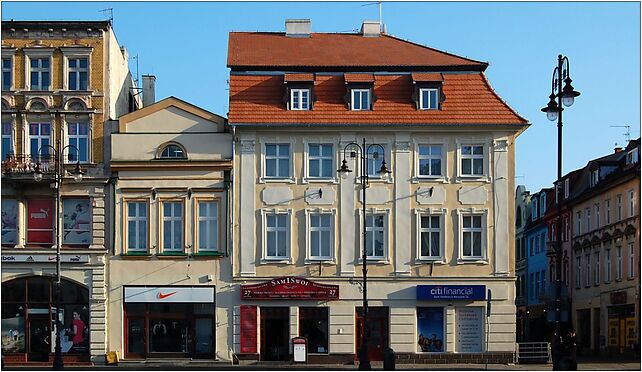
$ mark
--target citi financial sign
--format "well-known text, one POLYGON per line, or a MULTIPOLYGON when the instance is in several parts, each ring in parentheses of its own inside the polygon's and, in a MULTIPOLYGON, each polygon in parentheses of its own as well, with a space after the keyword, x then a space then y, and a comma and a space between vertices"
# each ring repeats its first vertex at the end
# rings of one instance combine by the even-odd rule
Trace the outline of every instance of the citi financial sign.
POLYGON ((484 300, 486 293, 486 285, 418 285, 416 288, 416 296, 417 300, 484 300))

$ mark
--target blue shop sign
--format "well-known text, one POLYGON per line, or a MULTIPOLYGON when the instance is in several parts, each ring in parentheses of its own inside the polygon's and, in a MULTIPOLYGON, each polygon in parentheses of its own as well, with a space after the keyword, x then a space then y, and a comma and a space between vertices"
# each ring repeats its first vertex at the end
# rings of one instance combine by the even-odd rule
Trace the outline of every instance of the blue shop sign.
POLYGON ((416 300, 486 300, 486 285, 418 285, 416 288, 416 300))

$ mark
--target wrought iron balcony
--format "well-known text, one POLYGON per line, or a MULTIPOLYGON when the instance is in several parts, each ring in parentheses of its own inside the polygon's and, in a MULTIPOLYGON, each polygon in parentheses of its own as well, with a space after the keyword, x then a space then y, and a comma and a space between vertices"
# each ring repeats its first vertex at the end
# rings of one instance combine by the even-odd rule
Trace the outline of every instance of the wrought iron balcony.
POLYGON ((55 158, 50 155, 42 155, 38 156, 26 155, 13 155, 9 154, 2 162, 2 174, 5 176, 10 176, 31 175, 34 171, 36 167, 36 164, 40 163, 41 171, 46 174, 53 174, 55 167, 55 158))

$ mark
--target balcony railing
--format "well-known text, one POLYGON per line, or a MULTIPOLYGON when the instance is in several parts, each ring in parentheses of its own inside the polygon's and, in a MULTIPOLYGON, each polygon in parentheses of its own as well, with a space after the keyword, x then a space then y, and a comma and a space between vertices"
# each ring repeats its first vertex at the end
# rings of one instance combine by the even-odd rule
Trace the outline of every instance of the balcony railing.
POLYGON ((42 155, 38 156, 26 155, 8 155, 2 162, 2 175, 27 175, 34 172, 37 163, 40 163, 41 171, 46 174, 54 173, 55 165, 55 158, 51 155, 42 155))

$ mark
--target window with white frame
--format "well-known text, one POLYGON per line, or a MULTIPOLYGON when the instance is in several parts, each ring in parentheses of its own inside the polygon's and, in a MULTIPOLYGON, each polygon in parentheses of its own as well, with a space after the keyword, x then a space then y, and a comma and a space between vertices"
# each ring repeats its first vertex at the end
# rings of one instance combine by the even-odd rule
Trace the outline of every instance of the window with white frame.
POLYGON ((540 197, 540 216, 542 217, 545 215, 546 211, 546 195, 544 192, 540 197))
POLYGON ((50 153, 50 149, 46 148, 47 146, 51 144, 51 123, 33 123, 29 123, 29 134, 30 154, 33 159, 38 159, 40 155, 45 156, 50 153))
POLYGON ((314 260, 332 260, 333 242, 333 215, 329 213, 311 213, 309 216, 309 259, 314 260))
POLYGON ((438 176, 442 176, 442 145, 419 145, 418 148, 419 170, 419 176, 422 177, 438 176))
POLYGON ((69 122, 67 125, 67 137, 69 146, 68 149, 68 156, 67 160, 70 162, 74 162, 78 161, 82 163, 85 163, 89 161, 89 148, 90 144, 89 133, 89 123, 83 122, 69 122))
POLYGON ((365 110, 370 110, 371 104, 370 93, 370 89, 351 89, 351 106, 352 110, 356 111, 365 110))
POLYGON ((639 162, 638 161, 638 148, 634 148, 627 153, 626 162, 627 165, 631 164, 639 162))
POLYGON ((288 259, 289 244, 290 234, 289 213, 265 213, 265 234, 266 238, 265 247, 265 259, 288 259))
POLYGON ((69 57, 68 60, 68 90, 79 90, 83 91, 88 89, 88 61, 89 61, 87 57, 69 57))
POLYGON ((538 199, 533 197, 531 205, 532 209, 531 211, 532 221, 534 221, 538 219, 538 199))
POLYGON ((50 60, 49 56, 44 58, 30 58, 30 89, 33 90, 43 90, 41 91, 49 90, 50 84, 50 76, 51 72, 50 65, 50 60))
POLYGON ((11 90, 12 84, 12 76, 13 72, 12 65, 12 59, 10 58, 2 58, 2 91, 7 91, 11 90))
POLYGON ((186 155, 184 149, 180 146, 176 144, 167 144, 162 150, 159 157, 161 159, 185 159, 186 155))
POLYGON ((590 208, 586 208, 585 210, 586 222, 586 230, 587 232, 591 231, 591 212, 590 208))
POLYGON ((419 252, 419 259, 426 260, 434 260, 442 258, 442 249, 443 225, 441 215, 429 214, 424 214, 419 216, 420 221, 419 228, 419 239, 420 243, 419 252))
POLYGON ((590 251, 585 254, 585 262, 586 266, 585 273, 585 286, 588 287, 590 286, 591 282, 590 282, 591 262, 591 256, 590 251))
POLYGON ((635 274, 635 264, 634 259, 635 261, 634 243, 629 241, 628 246, 628 274, 627 276, 629 279, 633 279, 635 274))
POLYGON ((570 181, 567 177, 564 182, 564 198, 568 198, 569 197, 570 187, 570 181))
POLYGON ((599 182, 599 169, 598 169, 591 171, 591 186, 596 186, 599 182))
POLYGON ((147 202, 139 201, 130 201, 126 203, 127 209, 127 252, 147 252, 148 248, 148 206, 147 202))
POLYGON ((595 260, 594 269, 594 284, 599 286, 600 282, 600 253, 601 252, 598 251, 594 252, 594 262, 595 260))
POLYGON ((594 205, 595 215, 595 225, 596 229, 599 229, 601 225, 600 216, 600 207, 599 203, 597 203, 594 205))
POLYGON ((333 144, 312 144, 312 143, 308 145, 308 177, 318 179, 332 179, 335 171, 333 164, 333 144))
POLYGON ((606 199, 608 200, 605 200, 605 207, 606 219, 606 223, 608 226, 611 222, 611 217, 610 210, 611 212, 610 205, 610 199, 606 199))
POLYGON ((469 215, 462 215, 461 219, 462 221, 462 227, 461 231, 462 235, 462 246, 461 250, 463 259, 483 259, 485 255, 484 256, 485 245, 483 241, 483 230, 482 225, 483 214, 471 214, 469 215))
POLYGON ((310 110, 310 89, 290 89, 290 110, 310 110))
POLYGON ((439 89, 435 88, 430 88, 426 89, 419 89, 420 95, 420 109, 424 110, 435 109, 439 109, 439 89))
POLYGON ((635 213, 635 194, 634 190, 631 190, 628 192, 629 196, 629 217, 633 217, 635 213))
POLYGON ((13 134, 13 124, 10 122, 2 122, 2 142, 1 157, 0 161, 6 160, 10 155, 14 155, 13 134))
POLYGON ((576 213, 577 219, 576 217, 577 223, 577 235, 581 235, 582 233, 582 213, 583 212, 579 211, 576 213))
POLYGON ((370 214, 366 216, 366 242, 365 251, 367 259, 386 259, 386 254, 387 245, 385 240, 387 223, 385 213, 380 213, 378 214, 370 214))
POLYGON ((197 245, 198 252, 214 252, 218 251, 219 228, 218 221, 218 202, 210 200, 198 201, 198 247, 197 245))
POLYGON ((380 171, 382 164, 385 159, 385 145, 382 145, 383 149, 378 146, 372 146, 368 148, 368 157, 367 162, 368 172, 368 176, 373 177, 382 177, 386 174, 381 174, 380 171))
POLYGON ((615 267, 615 280, 622 280, 622 247, 616 247, 615 249, 615 253, 617 261, 616 260, 615 267))
POLYGON ((265 144, 265 178, 290 178, 290 144, 265 144))
POLYGON ((576 288, 580 288, 581 286, 581 263, 582 265, 581 258, 581 252, 577 254, 576 261, 576 267, 575 284, 576 288))
POLYGON ((622 219, 622 195, 620 194, 619 193, 616 197, 616 213, 617 221, 621 221, 622 219))
POLYGON ((183 243, 184 239, 183 226, 183 201, 165 201, 162 203, 163 215, 162 219, 163 223, 162 247, 164 253, 172 253, 183 252, 184 245, 183 243))
POLYGON ((605 252, 605 283, 610 283, 611 279, 611 249, 606 249, 605 252))
POLYGON ((461 145, 461 174, 464 176, 480 176, 484 175, 484 145, 461 145))

